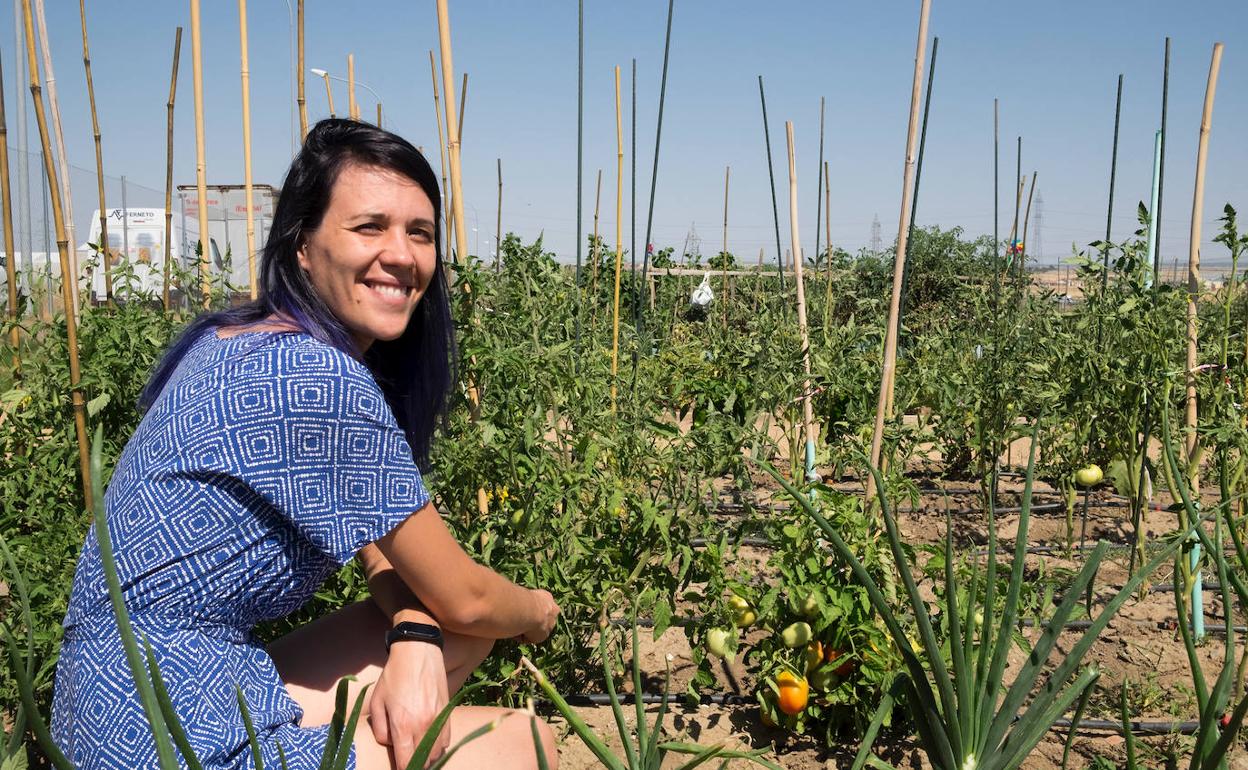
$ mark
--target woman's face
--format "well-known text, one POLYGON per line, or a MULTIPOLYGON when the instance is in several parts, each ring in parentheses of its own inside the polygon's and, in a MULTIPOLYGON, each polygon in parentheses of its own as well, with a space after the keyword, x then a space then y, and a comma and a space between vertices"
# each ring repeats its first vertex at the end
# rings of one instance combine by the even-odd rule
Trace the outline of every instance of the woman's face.
POLYGON ((353 163, 342 169, 331 192, 330 203, 317 230, 308 233, 297 254, 300 267, 306 271, 319 296, 353 336, 361 354, 376 340, 394 340, 404 332, 412 313, 431 282, 436 266, 434 207, 428 196, 415 181, 385 169, 353 163))

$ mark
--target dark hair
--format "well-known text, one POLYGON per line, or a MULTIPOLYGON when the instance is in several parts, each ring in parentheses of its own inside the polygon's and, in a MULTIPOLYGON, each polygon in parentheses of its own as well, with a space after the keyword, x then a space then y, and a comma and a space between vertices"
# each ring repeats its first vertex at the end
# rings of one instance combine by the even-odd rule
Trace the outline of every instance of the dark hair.
MULTIPOLYGON (((398 135, 359 121, 328 118, 315 124, 290 166, 280 193, 258 273, 258 299, 241 306, 198 316, 175 341, 155 369, 138 401, 141 411, 150 408, 189 347, 208 328, 247 325, 277 314, 318 340, 359 358, 352 336, 317 293, 304 270, 298 264, 297 251, 307 235, 318 228, 327 209, 338 175, 350 164, 381 168, 408 178, 420 185, 434 206, 435 244, 440 243, 440 196, 435 174, 419 150, 398 135)), ((445 412, 447 399, 455 378, 456 354, 448 291, 440 250, 438 246, 434 275, 402 335, 393 341, 375 341, 361 359, 377 381, 407 438, 418 466, 427 470, 432 436, 445 412)))

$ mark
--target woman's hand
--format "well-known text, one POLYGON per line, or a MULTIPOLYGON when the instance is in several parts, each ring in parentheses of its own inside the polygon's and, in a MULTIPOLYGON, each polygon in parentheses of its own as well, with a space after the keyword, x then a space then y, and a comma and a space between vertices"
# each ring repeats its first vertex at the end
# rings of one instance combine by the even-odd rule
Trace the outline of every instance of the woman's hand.
POLYGON ((521 635, 522 641, 530 643, 539 643, 547 639, 552 631, 560 613, 560 608, 548 591, 541 589, 530 589, 530 596, 534 604, 534 612, 537 619, 535 625, 521 635))
MULTIPOLYGON (((370 723, 374 736, 380 744, 390 746, 396 767, 405 768, 417 746, 438 714, 448 703, 446 671, 442 650, 435 645, 418 641, 401 641, 393 644, 379 678, 372 690, 369 706, 370 723)), ((435 742, 429 760, 435 760, 445 752, 449 744, 449 729, 444 729, 435 742)))

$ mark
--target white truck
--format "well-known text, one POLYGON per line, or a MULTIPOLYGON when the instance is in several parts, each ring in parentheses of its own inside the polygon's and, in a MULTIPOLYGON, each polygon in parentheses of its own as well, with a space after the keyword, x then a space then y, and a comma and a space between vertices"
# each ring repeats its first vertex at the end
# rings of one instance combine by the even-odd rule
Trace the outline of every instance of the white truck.
MULTIPOLYGON (((171 222, 170 255, 165 255, 165 208, 117 208, 106 211, 110 268, 117 271, 113 277, 114 295, 136 294, 159 295, 163 289, 165 258, 173 259, 172 267, 183 270, 193 267, 196 259, 195 251, 198 235, 193 219, 183 223, 181 214, 175 212, 171 222)), ((79 262, 83 267, 83 281, 89 274, 91 297, 97 301, 106 299, 104 270, 96 252, 101 242, 100 211, 94 210, 87 240, 78 246, 79 262)), ((214 273, 219 274, 224 266, 224 256, 214 235, 210 240, 211 265, 214 273)))

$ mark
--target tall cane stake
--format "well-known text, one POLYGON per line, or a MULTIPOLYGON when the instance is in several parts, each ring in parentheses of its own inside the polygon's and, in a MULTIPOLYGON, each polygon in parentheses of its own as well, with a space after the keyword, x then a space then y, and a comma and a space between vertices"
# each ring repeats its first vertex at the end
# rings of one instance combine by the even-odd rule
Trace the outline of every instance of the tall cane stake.
POLYGON ((20 339, 18 326, 19 316, 16 267, 17 250, 14 241, 14 234, 8 153, 7 127, 4 102, 2 69, 0 69, 0 214, 3 218, 3 231, 6 255, 6 270, 8 297, 8 314, 11 324, 10 333, 10 342, 13 349, 13 368, 14 380, 20 375, 21 365, 19 350, 20 339))
POLYGON ((76 320, 73 308, 72 276, 64 211, 61 206, 60 183, 52 157, 48 122, 46 118, 39 79, 39 70, 36 58, 31 0, 22 0, 30 86, 42 148, 46 176, 48 180, 62 276, 62 298, 65 305, 65 312, 72 407, 79 453, 80 472, 83 485, 84 502, 88 510, 93 508, 90 478, 89 447, 86 426, 85 401, 79 385, 80 375, 76 320))
POLYGON ((250 92, 248 54, 248 36, 246 0, 238 0, 241 61, 240 71, 241 79, 242 119, 244 159, 244 185, 246 204, 246 238, 250 293, 251 299, 255 300, 258 296, 256 262, 251 147, 250 92))
POLYGON ((614 274, 613 313, 613 332, 611 378, 611 401, 613 414, 617 411, 617 380, 619 351, 620 299, 620 290, 622 263, 622 225, 623 169, 623 139, 620 85, 620 70, 617 65, 614 70, 615 82, 615 96, 617 132, 617 194, 616 217, 616 248, 614 274))
POLYGON ((800 256, 800 232, 798 224, 798 199, 793 127, 792 122, 786 120, 786 128, 788 155, 790 216, 792 249, 795 256, 795 275, 799 332, 802 346, 804 379, 802 388, 803 422, 805 441, 805 476, 808 481, 815 480, 815 446, 816 438, 813 420, 811 363, 803 273, 803 260, 800 256))
POLYGON ((92 121, 97 172, 97 188, 99 201, 100 247, 99 253, 103 268, 106 301, 111 304, 113 297, 111 274, 111 254, 108 246, 107 221, 101 137, 94 91, 85 14, 85 0, 80 0, 80 16, 83 50, 83 60, 92 121))
MULTIPOLYGON (((46 77, 46 89, 52 121, 52 133, 55 140, 58 165, 64 183, 61 188, 67 237, 71 246, 69 254, 71 296, 73 300, 73 308, 66 308, 77 318, 79 314, 79 273, 69 169, 63 134, 54 72, 46 26, 43 0, 35 0, 35 17, 38 25, 40 50, 46 77)), ((66 274, 62 273, 62 281, 66 280, 66 274)))
MULTIPOLYGON (((903 179, 903 190, 894 269, 893 287, 886 333, 880 390, 875 417, 870 457, 870 467, 881 468, 880 458, 885 418, 892 416, 894 375, 897 344, 897 323, 909 230, 910 202, 915 165, 920 96, 926 39, 931 0, 922 0, 915 60, 912 81, 911 104, 903 179)), ((868 496, 874 487, 868 484, 868 496)))
POLYGON ((305 139, 308 131, 308 122, 305 92, 305 44, 304 31, 305 27, 304 10, 304 0, 297 0, 297 101, 299 116, 301 142, 305 139))
POLYGON ((172 249, 172 211, 174 110, 182 33, 182 27, 176 27, 169 96, 167 103, 167 153, 165 203, 165 238, 164 251, 165 259, 163 267, 164 273, 162 296, 163 306, 166 312, 170 311, 171 301, 170 296, 172 249))
POLYGON ((200 0, 190 0, 193 77, 196 136, 196 168, 199 238, 202 303, 205 309, 209 308, 211 300, 211 239, 208 227, 208 219, 204 123, 202 49, 200 15, 200 0))

